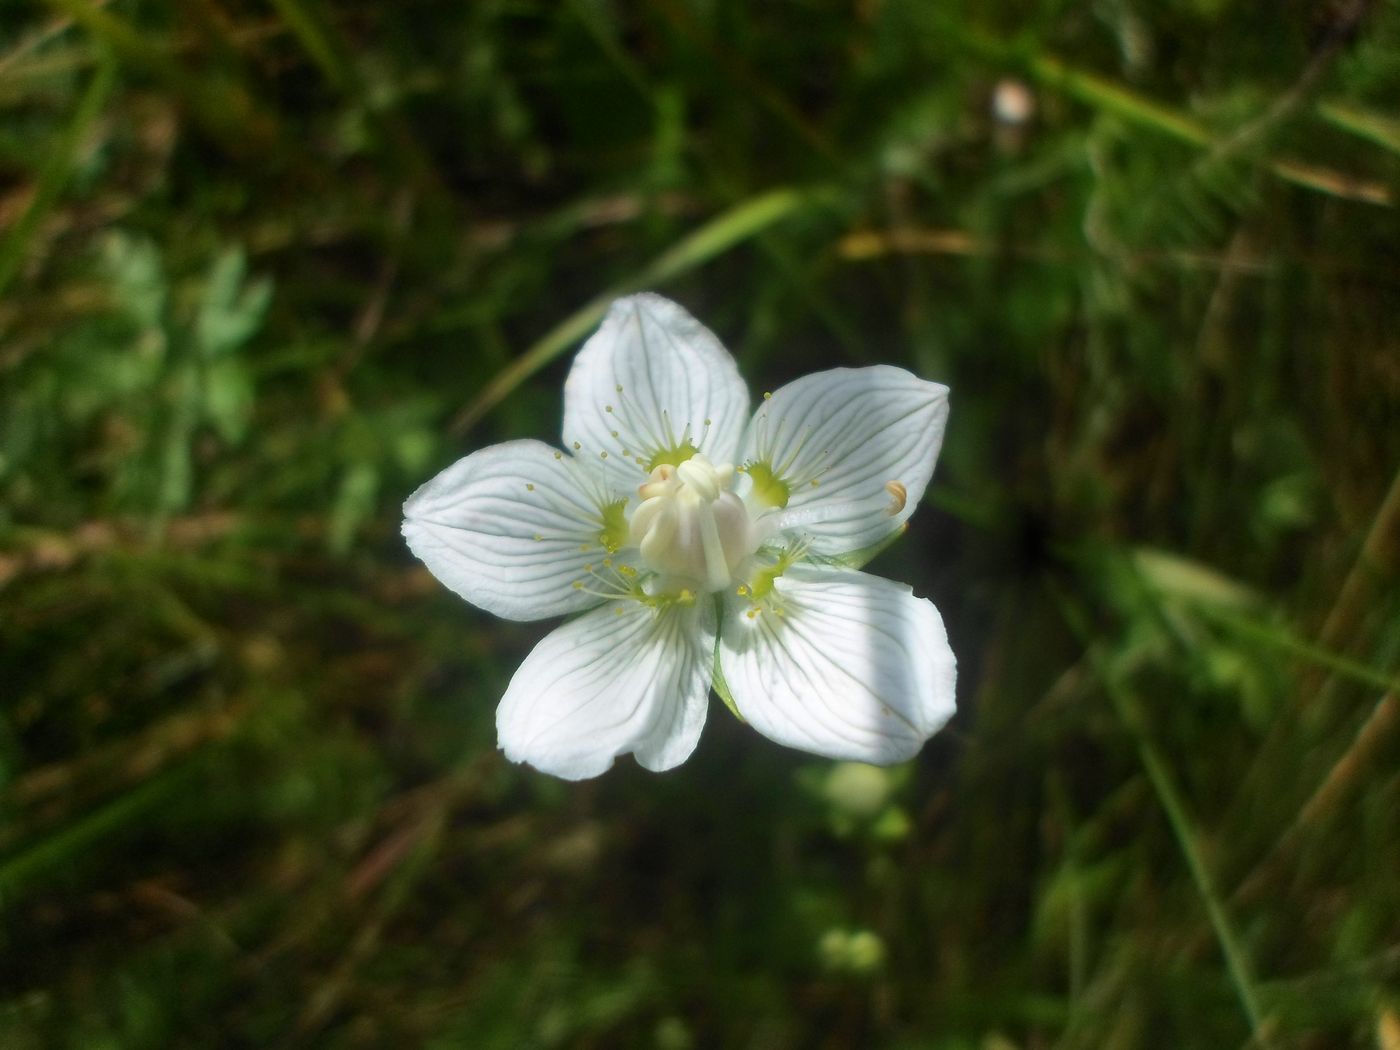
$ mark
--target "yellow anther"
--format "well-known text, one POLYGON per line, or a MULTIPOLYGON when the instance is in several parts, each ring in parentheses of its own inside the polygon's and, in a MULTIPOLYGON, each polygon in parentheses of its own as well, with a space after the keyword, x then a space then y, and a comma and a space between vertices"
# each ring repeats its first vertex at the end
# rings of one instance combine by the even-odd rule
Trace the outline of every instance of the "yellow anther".
POLYGON ((741 585, 736 589, 736 594, 740 596, 745 596, 749 593, 749 589, 747 585, 741 585))
POLYGON ((600 454, 600 458, 604 459, 608 458, 608 452, 603 450, 600 454))
POLYGON ((814 488, 819 487, 819 479, 811 479, 810 485, 814 488))
POLYGON ((623 386, 619 383, 615 388, 616 392, 620 394, 623 392, 623 386))
POLYGON ((773 396, 772 392, 764 392, 763 397, 764 400, 771 400, 773 396))
POLYGON ((581 450, 581 443, 575 440, 572 444, 572 448, 576 451, 581 450))
POLYGON ((580 580, 576 580, 572 582, 572 588, 576 590, 582 590, 584 586, 584 582, 580 580))
POLYGON ((559 451, 554 451, 554 458, 557 460, 562 460, 563 453, 559 451))
POLYGON ((532 483, 527 483, 526 486, 527 491, 534 491, 536 486, 532 483))
POLYGON ((892 516, 898 514, 905 508, 907 501, 907 489, 902 483, 896 480, 889 480, 884 487, 893 499, 886 513, 892 516))
POLYGON ((756 606, 748 610, 746 614, 747 618, 754 619, 758 616, 760 610, 756 606))
POLYGON ((614 609, 614 614, 617 616, 623 616, 624 610, 620 605, 614 609))

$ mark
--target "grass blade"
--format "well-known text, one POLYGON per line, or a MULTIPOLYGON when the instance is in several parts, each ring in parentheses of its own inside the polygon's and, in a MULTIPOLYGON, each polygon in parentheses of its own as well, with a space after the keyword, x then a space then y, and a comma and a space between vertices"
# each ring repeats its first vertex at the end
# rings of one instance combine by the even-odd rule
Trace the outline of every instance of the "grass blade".
POLYGON ((1199 837, 1168 766, 1147 733, 1138 699, 1104 655, 1102 647, 1093 641, 1085 611, 1069 596, 1054 588, 1053 593, 1069 626, 1085 646, 1089 661, 1122 722, 1133 738, 1141 763, 1168 821, 1205 908, 1256 1045, 1266 1047, 1270 1045, 1255 983, 1247 955, 1235 932, 1197 843, 1199 837))
POLYGON ((500 372, 450 424, 450 432, 457 437, 462 436, 525 380, 584 337, 600 321, 612 300, 620 295, 659 284, 694 269, 783 220, 826 199, 822 191, 781 188, 750 199, 723 212, 654 259, 636 277, 603 293, 572 313, 523 352, 510 366, 500 372))
POLYGON ((92 78, 78 105, 72 120, 40 171, 37 187, 28 207, 0 244, 0 295, 2 295, 22 264, 31 237, 62 192, 74 167, 74 158, 84 136, 102 109, 115 81, 116 63, 104 48, 92 78))

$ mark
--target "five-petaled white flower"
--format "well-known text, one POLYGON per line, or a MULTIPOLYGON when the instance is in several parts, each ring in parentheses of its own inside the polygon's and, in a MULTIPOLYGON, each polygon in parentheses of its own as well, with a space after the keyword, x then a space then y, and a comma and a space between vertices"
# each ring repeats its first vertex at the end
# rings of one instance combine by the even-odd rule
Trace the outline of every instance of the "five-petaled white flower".
POLYGON ((764 397, 750 420, 749 394, 733 359, 713 334, 674 302, 646 293, 617 301, 578 355, 565 384, 564 451, 533 440, 514 440, 472 453, 419 488, 405 504, 404 534, 411 549, 445 585, 484 610, 515 621, 583 613, 543 638, 513 676, 497 713, 498 740, 507 757, 569 780, 597 776, 628 751, 649 771, 672 769, 692 754, 705 721, 711 685, 756 730, 782 744, 828 757, 884 764, 910 759, 954 711, 955 661, 936 607, 904 586, 855 570, 904 528, 932 475, 947 416, 947 388, 891 366, 831 370, 806 376, 764 397))

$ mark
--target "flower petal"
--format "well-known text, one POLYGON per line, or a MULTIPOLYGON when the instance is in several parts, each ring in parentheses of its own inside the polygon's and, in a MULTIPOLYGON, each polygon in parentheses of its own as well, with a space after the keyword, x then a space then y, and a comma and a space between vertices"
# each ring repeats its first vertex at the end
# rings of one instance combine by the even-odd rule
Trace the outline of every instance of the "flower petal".
POLYGON ((411 550, 441 582, 476 606, 506 619, 531 620, 575 612, 599 603, 599 598, 572 585, 589 574, 586 566, 607 557, 605 509, 614 501, 603 479, 588 467, 536 440, 519 440, 491 446, 461 459, 415 491, 404 505, 403 533, 411 550))
POLYGON ((805 376, 779 389, 756 410, 745 438, 745 463, 765 465, 781 483, 787 507, 818 554, 839 555, 871 547, 898 530, 912 514, 930 480, 942 440, 948 412, 948 387, 921 379, 902 369, 881 365, 857 369, 841 368, 805 376))
POLYGON ((573 781, 596 776, 609 769, 616 756, 632 751, 643 768, 659 772, 681 764, 693 752, 705 722, 716 633, 714 602, 654 609, 635 601, 622 601, 593 610, 551 632, 531 652, 512 679, 496 715, 500 746, 511 761, 529 763, 544 772, 573 781))
POLYGON ((735 462, 749 405, 749 394, 735 363, 718 339, 679 305, 654 294, 641 294, 614 301, 599 330, 582 347, 566 380, 563 435, 566 445, 591 458, 607 452, 602 464, 627 491, 640 483, 653 458, 693 447, 717 462, 735 462))
POLYGON ((832 758, 887 765, 909 759, 954 714, 956 666, 941 618, 931 601, 915 598, 908 587, 863 573, 797 567, 778 578, 765 608, 751 618, 744 600, 730 595, 721 630, 720 669, 739 712, 756 730, 779 743, 832 758))

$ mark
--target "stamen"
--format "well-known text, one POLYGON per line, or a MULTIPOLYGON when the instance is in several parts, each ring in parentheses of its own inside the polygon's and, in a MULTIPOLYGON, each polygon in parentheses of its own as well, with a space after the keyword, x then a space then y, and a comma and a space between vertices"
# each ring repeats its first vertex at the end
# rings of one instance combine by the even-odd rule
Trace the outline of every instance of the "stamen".
POLYGON ((886 481, 885 490, 892 496, 892 501, 887 511, 890 516, 898 515, 905 507, 907 502, 907 489, 902 483, 896 480, 886 481))
POLYGON ((730 464, 714 464, 698 451, 674 465, 668 461, 655 465, 638 491, 640 504, 630 520, 630 537, 648 567, 663 577, 696 583, 706 594, 731 586, 737 566, 755 550, 754 533, 748 508, 732 488, 734 470, 730 464))

